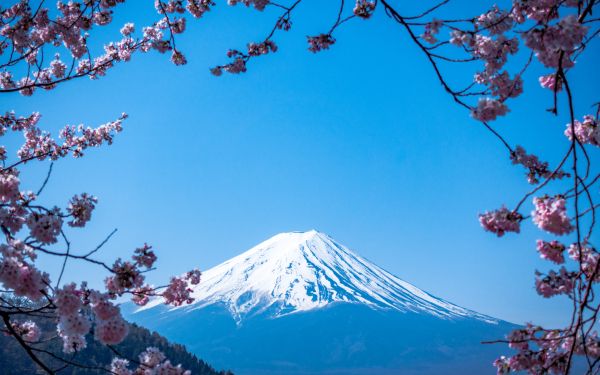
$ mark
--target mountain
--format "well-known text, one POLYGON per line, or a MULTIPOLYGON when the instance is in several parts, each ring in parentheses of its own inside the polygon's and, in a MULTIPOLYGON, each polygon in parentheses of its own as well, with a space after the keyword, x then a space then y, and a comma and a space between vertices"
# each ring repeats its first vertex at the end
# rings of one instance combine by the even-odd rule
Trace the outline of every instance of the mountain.
MULTIPOLYGON (((114 348, 126 358, 137 360, 138 355, 150 346, 159 348, 173 364, 181 364, 183 368, 190 370, 195 375, 233 375, 228 371, 217 371, 194 355, 187 352, 184 346, 170 343, 163 337, 142 327, 132 324, 128 335, 124 341, 114 348)), ((101 344, 90 335, 87 339, 88 346, 79 353, 76 357, 70 356, 66 358, 89 368, 73 367, 68 367, 61 370, 59 374, 72 375, 89 375, 106 374, 107 371, 91 369, 92 368, 110 368, 110 364, 115 355, 109 348, 101 344)), ((19 344, 13 338, 6 335, 0 334, 0 373, 4 375, 45 374, 41 369, 37 367, 19 344)), ((35 345, 39 349, 62 355, 62 341, 54 339, 35 345)), ((54 359, 50 356, 40 352, 38 355, 43 362, 53 368, 60 368, 65 364, 54 359)), ((56 326, 44 318, 36 321, 44 331, 56 330, 56 326)))
POLYGON ((325 234, 313 230, 278 234, 243 253, 205 272, 201 283, 193 288, 196 303, 176 308, 165 308, 158 299, 139 309, 128 308, 128 318, 163 334, 168 338, 186 345, 191 351, 218 366, 232 368, 236 374, 437 374, 494 373, 491 363, 504 347, 481 345, 480 341, 502 338, 513 326, 506 322, 466 309, 434 296, 391 274, 340 244, 325 234))

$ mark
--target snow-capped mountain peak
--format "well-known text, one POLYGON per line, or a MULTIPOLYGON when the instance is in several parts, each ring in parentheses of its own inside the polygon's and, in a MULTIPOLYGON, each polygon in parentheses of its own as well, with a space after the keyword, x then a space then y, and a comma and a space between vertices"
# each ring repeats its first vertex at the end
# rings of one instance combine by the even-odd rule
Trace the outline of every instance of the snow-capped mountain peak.
MULTIPOLYGON (((341 245, 325 234, 314 230, 303 232, 291 232, 278 234, 235 257, 204 272, 201 283, 193 288, 193 297, 197 300, 192 304, 178 309, 196 309, 215 304, 224 304, 238 322, 246 315, 268 311, 274 317, 321 308, 333 303, 347 303, 362 304, 375 309, 391 309, 429 314, 448 319, 468 317, 495 323, 495 319, 463 308, 433 296, 396 277, 341 245)), ((148 309, 161 304, 157 299, 142 309, 148 309)))

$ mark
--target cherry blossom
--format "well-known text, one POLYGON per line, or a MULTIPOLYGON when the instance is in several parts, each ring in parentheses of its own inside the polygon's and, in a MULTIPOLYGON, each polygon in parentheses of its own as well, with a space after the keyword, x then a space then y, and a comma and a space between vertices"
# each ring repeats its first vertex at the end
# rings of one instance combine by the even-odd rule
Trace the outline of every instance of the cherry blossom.
POLYGON ((87 222, 91 220, 91 214, 94 209, 97 202, 98 201, 96 197, 83 193, 83 194, 74 196, 69 203, 69 205, 67 208, 67 212, 74 218, 67 223, 73 227, 83 227, 87 222))
POLYGON ((546 88, 552 91, 561 91, 562 89, 562 82, 560 78, 555 74, 547 74, 549 75, 540 76, 539 78, 539 82, 541 86, 541 87, 546 88))
MULTIPOLYGON (((578 141, 585 144, 585 143, 600 147, 600 128, 598 125, 598 120, 590 115, 585 115, 582 122, 575 120, 573 125, 575 132, 576 137, 578 141)), ((567 124, 565 134, 569 140, 573 140, 572 132, 572 128, 571 124, 567 124)))
POLYGON ((321 34, 316 36, 308 36, 307 38, 309 46, 308 50, 314 53, 319 52, 323 50, 329 49, 329 47, 335 43, 335 39, 329 34, 321 34))
POLYGON ((128 333, 129 328, 127 324, 120 315, 116 315, 106 320, 102 320, 100 319, 96 321, 95 331, 95 338, 99 341, 107 345, 112 345, 119 344, 125 338, 128 333))
POLYGON ((554 179, 558 179, 566 177, 569 177, 569 174, 561 170, 551 171, 547 162, 541 162, 537 156, 532 154, 527 154, 525 149, 518 145, 511 153, 510 158, 513 164, 519 164, 524 166, 528 170, 527 179, 530 184, 535 184, 539 183, 539 178, 554 179))
POLYGON ((563 254, 566 247, 561 243, 555 240, 548 242, 541 240, 537 240, 537 249, 540 254, 541 258, 551 261, 557 264, 561 264, 564 263, 564 258, 563 254))
POLYGON ((15 332, 25 341, 34 343, 39 341, 41 337, 42 332, 38 325, 34 321, 28 320, 20 323, 15 322, 12 326, 15 332))
POLYGON ((179 306, 185 303, 190 304, 195 300, 191 296, 192 289, 188 287, 188 282, 183 278, 177 277, 171 278, 171 280, 166 290, 162 293, 165 303, 175 306, 179 306))
POLYGON ((522 217, 519 213, 511 211, 504 206, 499 209, 494 211, 484 213, 479 215, 479 221, 483 228, 488 231, 494 233, 499 237, 503 236, 507 232, 511 232, 520 233, 520 222, 522 221, 522 217))
POLYGON ((26 223, 30 230, 31 235, 38 241, 43 244, 51 244, 57 242, 57 238, 60 233, 63 223, 61 214, 58 208, 54 208, 53 210, 47 213, 31 213, 27 219, 26 223))
POLYGON ((571 223, 571 219, 567 216, 566 207, 566 199, 562 196, 558 195, 553 197, 547 196, 533 198, 535 209, 532 213, 533 222, 541 229, 557 235, 562 235, 570 233, 574 228, 571 223))
POLYGON ((491 121, 495 120, 499 116, 503 116, 509 111, 507 106, 501 101, 489 98, 480 98, 477 104, 477 107, 473 109, 471 113, 472 117, 480 121, 491 121))
POLYGON ((367 19, 371 17, 372 14, 375 9, 375 2, 366 0, 356 0, 355 6, 353 10, 354 15, 363 19, 367 19))
POLYGON ((562 266, 558 272, 552 270, 543 278, 540 274, 536 279, 536 289, 539 294, 546 298, 548 298, 558 294, 569 294, 573 289, 575 285, 576 272, 569 272, 562 266))

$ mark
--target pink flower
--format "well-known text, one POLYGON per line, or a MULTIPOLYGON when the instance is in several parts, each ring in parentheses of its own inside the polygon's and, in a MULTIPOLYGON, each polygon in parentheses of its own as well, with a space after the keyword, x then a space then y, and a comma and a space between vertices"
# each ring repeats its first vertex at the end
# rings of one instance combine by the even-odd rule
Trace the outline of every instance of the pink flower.
POLYGON ((596 249, 584 243, 581 246, 576 243, 569 246, 568 253, 570 258, 580 263, 581 268, 584 273, 589 280, 593 277, 594 281, 600 281, 600 270, 597 269, 600 256, 596 249))
POLYGON ((492 94, 499 97, 502 101, 508 98, 514 98, 519 96, 523 91, 523 82, 520 75, 516 75, 512 81, 507 72, 503 72, 500 74, 495 75, 489 79, 489 84, 492 94))
POLYGON ((109 345, 115 345, 121 343, 127 335, 129 328, 127 324, 120 315, 117 315, 107 320, 101 320, 97 321, 95 328, 95 336, 97 340, 104 344, 109 345))
POLYGON ((518 145, 513 152, 511 152, 510 158, 513 164, 520 164, 528 169, 527 177, 529 184, 535 184, 539 183, 539 177, 554 179, 558 179, 569 176, 569 174, 561 170, 555 172, 550 170, 547 162, 541 162, 536 155, 531 154, 527 154, 524 148, 518 145))
POLYGON ((15 170, 2 170, 0 173, 0 202, 10 202, 15 201, 20 197, 19 186, 20 182, 18 176, 18 172, 15 170))
POLYGON ((82 336, 86 334, 90 331, 91 327, 91 323, 88 318, 83 315, 78 313, 73 313, 75 314, 61 315, 59 318, 58 330, 66 335, 71 336, 82 336))
POLYGON ((519 213, 508 210, 504 205, 500 209, 482 214, 479 215, 479 219, 480 223, 485 230, 494 233, 499 237, 503 236, 507 232, 513 232, 520 233, 520 222, 523 218, 519 213))
POLYGON ((425 25, 425 30, 421 37, 422 38, 426 41, 431 44, 436 44, 437 40, 435 36, 439 33, 440 28, 443 26, 443 22, 439 20, 435 19, 425 25))
POLYGON ((321 34, 316 36, 308 36, 307 38, 309 45, 309 51, 314 53, 319 52, 326 49, 330 49, 328 48, 335 43, 335 39, 329 34, 321 34))
MULTIPOLYGON (((577 140, 583 144, 589 144, 600 147, 600 128, 597 119, 590 115, 585 115, 582 123, 576 119, 573 126, 577 140)), ((572 127, 569 122, 564 133, 570 141, 573 139, 572 132, 572 127)))
POLYGON ((97 319, 102 320, 108 320, 120 315, 120 311, 119 307, 114 305, 110 300, 109 302, 108 296, 95 291, 90 294, 90 298, 92 309, 97 319))
POLYGON ((121 295, 126 291, 137 288, 142 286, 144 281, 144 277, 136 266, 129 262, 124 262, 119 258, 114 264, 112 268, 114 275, 105 279, 105 285, 108 291, 113 294, 121 295))
POLYGON ((183 65, 187 64, 187 60, 184 55, 180 52, 178 50, 174 49, 172 53, 171 60, 175 65, 183 65))
POLYGON ((547 276, 543 277, 538 276, 535 283, 537 292, 544 297, 547 298, 560 294, 568 294, 573 290, 577 274, 574 272, 569 272, 562 266, 558 273, 553 270, 549 272, 547 276))
POLYGON ((493 362, 493 367, 494 365, 497 369, 497 373, 498 375, 511 373, 510 372, 510 363, 509 358, 504 357, 506 356, 501 356, 493 362))
POLYGON ((71 315, 75 314, 82 308, 83 304, 81 298, 82 292, 78 291, 74 282, 66 285, 62 288, 57 290, 54 296, 54 302, 57 306, 59 315, 63 316, 66 315, 71 315))
POLYGON ((563 196, 558 195, 554 197, 544 196, 539 198, 535 197, 533 201, 536 208, 532 212, 533 222, 541 229, 557 235, 562 235, 570 233, 574 228, 569 218, 566 213, 566 202, 563 196))
POLYGON ((215 5, 214 1, 210 0, 189 0, 186 8, 195 18, 199 18, 205 13, 210 10, 210 7, 215 5))
POLYGON ((139 288, 134 289, 132 292, 133 295, 131 301, 140 306, 143 306, 147 304, 149 300, 149 297, 155 295, 155 289, 148 285, 146 285, 139 288))
POLYGON ((471 116, 476 119, 483 122, 491 121, 495 120, 499 116, 503 116, 509 111, 506 105, 502 102, 498 100, 489 98, 480 98, 476 108, 472 109, 471 116))
POLYGON ((139 355, 139 360, 141 364, 150 368, 153 368, 157 366, 167 358, 164 355, 158 348, 154 347, 149 347, 139 355))
POLYGON ((557 77, 557 74, 553 73, 553 74, 544 75, 539 77, 539 82, 541 86, 541 87, 549 89, 553 91, 557 90, 557 92, 562 90, 562 81, 560 77, 557 77))
POLYGON ((476 21, 476 25, 481 28, 488 30, 492 35, 497 34, 495 35, 501 34, 511 29, 513 25, 513 19, 504 11, 499 10, 497 6, 493 5, 495 6, 489 11, 477 17, 476 21))
POLYGON ((57 238, 61 230, 63 222, 59 210, 56 208, 48 213, 31 213, 27 219, 27 226, 29 227, 31 236, 35 238, 35 240, 43 244, 52 244, 57 242, 57 238))
POLYGON ((57 78, 59 79, 65 77, 65 75, 67 67, 59 58, 54 59, 50 64, 50 70, 53 75, 57 78))
POLYGON ((41 335, 41 330, 38 325, 34 322, 30 320, 20 323, 13 323, 12 326, 16 332, 24 341, 32 343, 40 341, 41 335))
POLYGON ((120 30, 121 34, 124 36, 129 36, 133 33, 135 32, 135 27, 133 23, 126 23, 120 30))
POLYGON ((371 17, 372 14, 375 9, 375 3, 374 1, 362 0, 356 0, 355 6, 353 10, 354 15, 363 19, 367 19, 371 17))
POLYGON ((128 369, 129 363, 129 361, 125 359, 115 358, 114 358, 111 363, 111 371, 116 375, 133 375, 132 371, 128 369))
POLYGON ((185 277, 185 279, 189 281, 191 285, 196 285, 200 283, 201 275, 201 271, 197 269, 195 269, 188 272, 187 273, 185 277))
POLYGON ((188 283, 182 278, 172 277, 168 287, 162 294, 166 304, 170 304, 175 306, 179 306, 185 303, 189 304, 194 301, 190 294, 193 291, 188 287, 188 283))
POLYGON ((68 224, 73 227, 84 227, 87 222, 91 220, 91 214, 94 209, 97 202, 98 201, 96 197, 84 193, 80 195, 75 195, 71 200, 67 208, 67 212, 73 217, 73 220, 69 221, 68 224))
POLYGON ((252 5, 255 9, 260 11, 264 10, 267 5, 269 4, 269 0, 228 0, 228 5, 233 6, 239 3, 241 3, 248 7, 252 5))
POLYGON ((85 336, 81 335, 67 335, 59 331, 59 335, 63 341, 63 352, 67 353, 71 353, 80 351, 86 348, 87 344, 85 336))
POLYGON ((143 266, 147 268, 151 268, 157 259, 155 253, 151 250, 152 246, 145 244, 142 248, 137 248, 134 252, 135 255, 132 257, 135 262, 137 266, 143 266))
POLYGON ((537 240, 537 249, 540 254, 541 258, 551 261, 557 264, 561 264, 564 263, 564 258, 563 253, 566 247, 561 243, 555 240, 550 242, 548 242, 541 240, 537 240))
POLYGON ((249 56, 257 56, 267 54, 270 52, 277 52, 277 45, 271 40, 267 40, 261 43, 249 43, 247 47, 249 56))
POLYGON ((14 295, 23 296, 35 301, 40 300, 47 292, 49 281, 49 274, 43 273, 33 266, 23 262, 19 268, 19 272, 17 285, 13 286, 14 295))

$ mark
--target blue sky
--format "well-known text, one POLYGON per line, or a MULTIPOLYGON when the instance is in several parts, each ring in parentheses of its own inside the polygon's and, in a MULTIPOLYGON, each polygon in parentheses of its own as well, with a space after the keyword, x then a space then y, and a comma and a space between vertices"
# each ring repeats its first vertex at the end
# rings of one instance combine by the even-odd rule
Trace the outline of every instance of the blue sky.
MULTIPOLYGON (((149 279, 157 284, 196 265, 205 270, 282 231, 316 229, 326 233, 391 272, 421 288, 460 305, 513 322, 533 321, 550 325, 563 323, 570 303, 565 299, 544 300, 534 292, 534 270, 551 268, 535 252, 535 239, 543 235, 527 222, 521 236, 509 235, 499 239, 481 230, 476 214, 506 203, 511 207, 528 188, 522 168, 511 166, 503 146, 444 93, 427 62, 400 27, 379 13, 372 20, 351 22, 338 31, 334 48, 317 55, 307 52, 305 36, 328 30, 337 9, 302 8, 291 32, 276 39, 280 48, 276 54, 255 59, 246 75, 213 77, 207 69, 225 61, 226 49, 261 39, 271 28, 273 13, 262 14, 242 7, 230 8, 221 3, 201 20, 188 23, 189 30, 178 39, 178 47, 187 54, 189 64, 178 68, 156 53, 135 56, 132 62, 117 67, 100 81, 78 80, 28 98, 15 95, 2 96, 2 106, 24 115, 37 110, 43 114, 41 126, 55 132, 66 123, 98 125, 126 112, 131 116, 113 146, 89 151, 84 159, 59 161, 42 201, 63 206, 74 193, 88 191, 101 200, 87 231, 71 232, 77 249, 91 249, 114 228, 120 229, 99 257, 106 260, 127 256, 145 241, 156 247, 160 268, 149 279)), ((554 118, 544 110, 551 106, 551 94, 538 87, 537 77, 543 70, 536 67, 525 76, 525 94, 511 104, 511 114, 493 125, 511 141, 556 162, 568 146, 562 134, 567 117, 554 118)), ((572 76, 579 118, 597 98, 599 52, 597 46, 581 58, 572 76)), ((119 8, 115 15, 115 27, 107 28, 97 41, 116 39, 118 26, 130 20, 141 26, 153 18, 153 7, 138 4, 119 8)), ((104 276, 99 269, 71 262, 69 279, 87 278, 98 284, 104 276)), ((34 191, 43 180, 47 164, 31 164, 23 175, 26 186, 34 191)), ((451 77, 469 77, 470 71, 462 67, 449 71, 451 77)), ((6 138, 9 146, 16 147, 21 138, 6 138)), ((51 260, 42 260, 50 269, 56 266, 51 260)))

